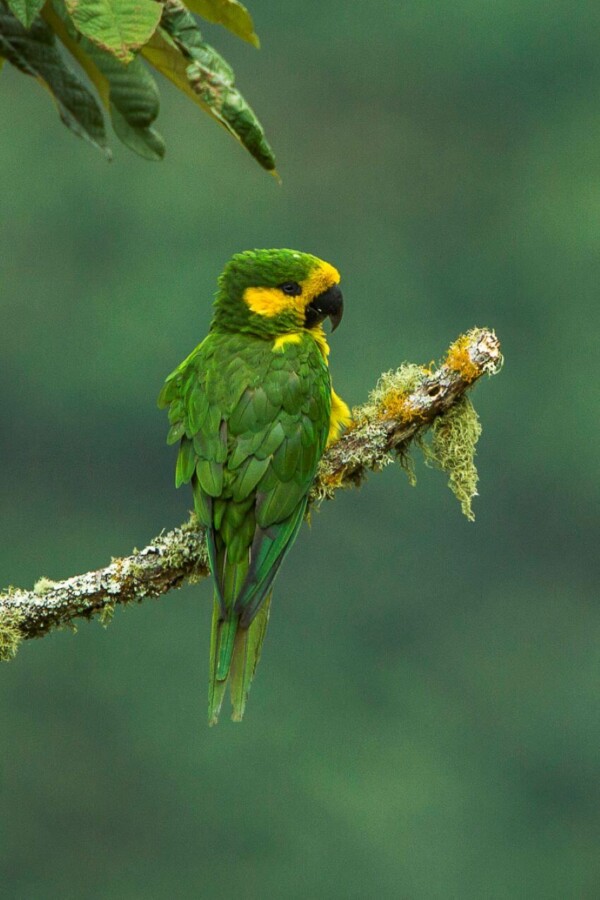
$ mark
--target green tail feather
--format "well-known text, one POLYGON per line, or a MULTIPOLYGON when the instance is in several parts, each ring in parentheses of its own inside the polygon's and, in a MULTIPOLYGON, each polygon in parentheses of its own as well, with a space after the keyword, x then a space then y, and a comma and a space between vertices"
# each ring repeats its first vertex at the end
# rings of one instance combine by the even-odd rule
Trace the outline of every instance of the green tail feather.
POLYGON ((245 628, 239 626, 239 618, 222 620, 218 597, 214 601, 211 638, 208 718, 210 726, 217 723, 227 686, 229 683, 232 707, 232 719, 239 722, 243 718, 247 697, 259 660, 268 622, 271 597, 270 593, 249 627, 245 628))
POLYGON ((221 609, 219 600, 215 591, 213 606, 210 652, 209 691, 209 708, 208 712, 209 722, 209 726, 217 723, 227 683, 227 679, 217 680, 217 670, 219 658, 219 654, 221 617, 221 609))
POLYGON ((260 658, 262 646, 266 633, 270 612, 271 594, 269 593, 249 627, 245 628, 240 627, 237 631, 230 673, 230 691, 232 707, 232 721, 242 721, 248 695, 257 666, 260 658))
POLYGON ((218 656, 216 662, 216 680, 221 681, 226 680, 228 676, 232 660, 235 639, 238 626, 238 616, 234 616, 233 618, 224 620, 217 624, 218 638, 218 656))

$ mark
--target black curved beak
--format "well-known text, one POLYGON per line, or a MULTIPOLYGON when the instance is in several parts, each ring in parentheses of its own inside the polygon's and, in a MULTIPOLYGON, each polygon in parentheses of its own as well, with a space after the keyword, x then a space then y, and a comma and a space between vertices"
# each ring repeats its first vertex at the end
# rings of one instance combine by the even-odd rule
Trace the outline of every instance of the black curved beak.
POLYGON ((332 326, 332 332, 336 329, 342 320, 343 312, 343 296, 339 285, 335 284, 314 298, 306 308, 305 313, 305 327, 311 328, 322 323, 326 318, 330 319, 332 326))

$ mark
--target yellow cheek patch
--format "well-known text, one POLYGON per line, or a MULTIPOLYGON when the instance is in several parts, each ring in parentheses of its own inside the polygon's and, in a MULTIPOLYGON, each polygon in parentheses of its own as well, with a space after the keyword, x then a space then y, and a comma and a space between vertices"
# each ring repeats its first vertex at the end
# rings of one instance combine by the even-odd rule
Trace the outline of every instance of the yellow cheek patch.
POLYGON ((295 309, 302 312, 304 308, 303 296, 291 297, 283 293, 279 288, 273 287, 250 287, 245 289, 243 296, 244 301, 251 311, 259 315, 270 317, 275 316, 287 311, 295 309))

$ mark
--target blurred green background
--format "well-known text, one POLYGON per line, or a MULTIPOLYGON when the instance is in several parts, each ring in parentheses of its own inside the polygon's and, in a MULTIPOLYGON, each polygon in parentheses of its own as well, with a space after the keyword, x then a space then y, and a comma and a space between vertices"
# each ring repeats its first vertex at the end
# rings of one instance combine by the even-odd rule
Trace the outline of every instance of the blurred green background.
POLYGON ((283 187, 279 187, 226 135, 165 83, 160 120, 169 153, 163 165, 146 164, 117 144, 112 164, 64 130, 46 93, 7 65, 0 81, 2 424, 0 583, 30 586, 41 574, 56 579, 100 566, 186 517, 192 497, 173 488, 175 452, 165 446, 166 420, 154 403, 163 379, 206 333, 216 276, 232 252, 254 246, 291 246, 318 254, 341 269, 346 303, 344 323, 331 342, 335 388, 351 403, 361 402, 379 374, 406 359, 426 363, 471 325, 494 326, 504 345, 506 369, 473 394, 484 428, 478 458, 481 481, 474 526, 464 519, 441 474, 419 465, 416 490, 395 466, 324 507, 302 534, 278 581, 270 632, 243 725, 205 726, 210 603, 208 582, 120 612, 106 632, 96 623, 24 645, 15 661, 0 669, 0 894, 8 898, 150 900, 177 898, 598 898, 600 894, 600 608, 598 603, 597 344, 600 271, 600 7, 593 3, 437 0, 409 4, 255 0, 251 5, 263 46, 259 54, 213 26, 204 31, 231 61, 277 152, 283 187))

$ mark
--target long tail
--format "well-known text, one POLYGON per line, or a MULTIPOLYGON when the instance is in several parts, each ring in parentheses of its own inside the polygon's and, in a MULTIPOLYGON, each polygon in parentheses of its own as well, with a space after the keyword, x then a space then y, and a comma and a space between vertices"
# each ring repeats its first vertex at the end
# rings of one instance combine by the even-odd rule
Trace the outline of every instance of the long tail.
POLYGON ((249 691, 260 656, 269 618, 271 594, 270 592, 248 628, 239 625, 239 616, 232 612, 231 618, 223 619, 220 605, 216 594, 213 603, 213 610, 210 655, 209 692, 209 703, 208 716, 210 725, 217 724, 227 685, 229 684, 232 707, 232 719, 237 722, 242 720, 249 691))

